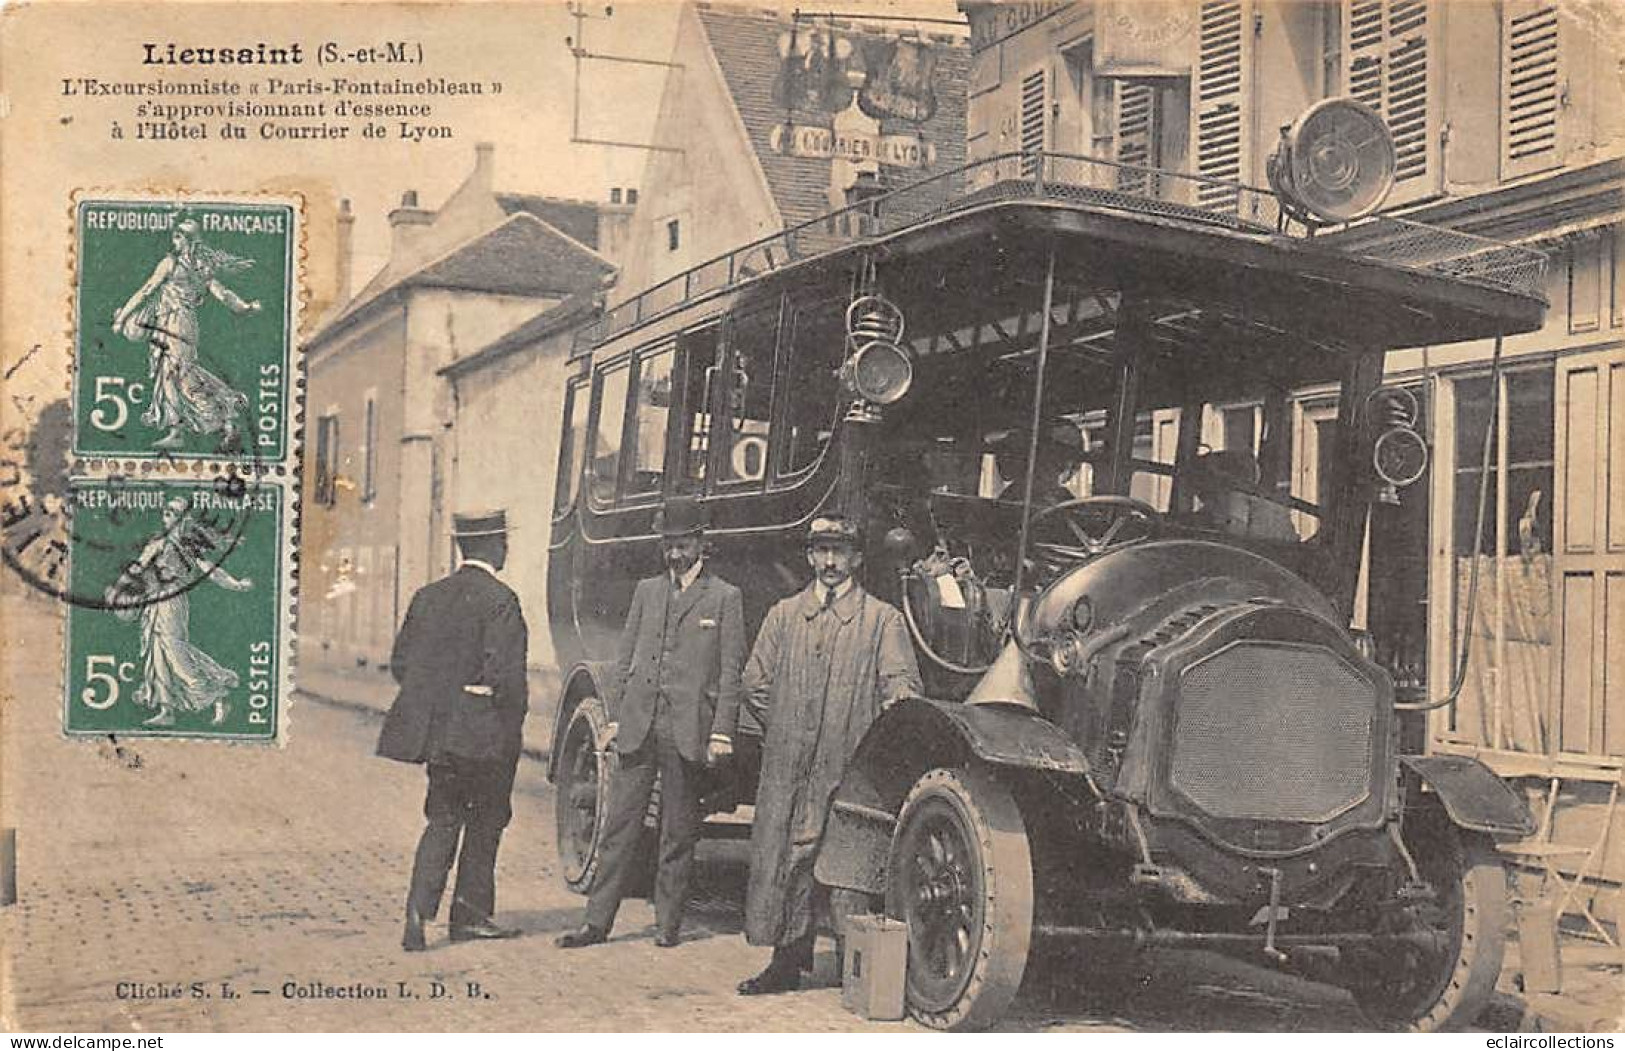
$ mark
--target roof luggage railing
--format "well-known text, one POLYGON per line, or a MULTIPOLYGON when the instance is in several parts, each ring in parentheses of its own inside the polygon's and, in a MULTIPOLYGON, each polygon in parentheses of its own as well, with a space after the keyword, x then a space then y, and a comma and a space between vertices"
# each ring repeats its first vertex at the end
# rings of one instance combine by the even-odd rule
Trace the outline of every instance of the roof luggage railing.
POLYGON ((1507 292, 1540 297, 1547 259, 1539 250, 1381 214, 1311 232, 1283 221, 1281 206, 1273 192, 1237 182, 1078 155, 1052 152, 1013 152, 979 160, 817 216, 699 264, 606 309, 594 323, 576 332, 573 351, 579 355, 612 337, 707 294, 720 291, 792 263, 850 244, 887 235, 949 212, 1005 200, 1046 201, 1224 227, 1244 235, 1314 243, 1317 248, 1414 270, 1466 280, 1507 292))

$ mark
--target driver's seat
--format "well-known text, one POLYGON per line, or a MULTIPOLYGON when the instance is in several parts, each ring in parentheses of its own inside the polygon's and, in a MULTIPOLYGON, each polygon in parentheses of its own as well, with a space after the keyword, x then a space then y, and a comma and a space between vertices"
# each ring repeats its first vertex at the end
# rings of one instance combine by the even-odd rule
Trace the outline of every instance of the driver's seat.
POLYGON ((933 678, 932 668, 951 675, 957 674, 940 663, 944 661, 967 669, 981 669, 995 658, 998 641, 993 622, 993 607, 997 599, 973 574, 956 574, 944 568, 939 572, 932 571, 939 567, 917 561, 903 581, 904 598, 914 625, 930 652, 922 655, 921 668, 928 680, 933 678))

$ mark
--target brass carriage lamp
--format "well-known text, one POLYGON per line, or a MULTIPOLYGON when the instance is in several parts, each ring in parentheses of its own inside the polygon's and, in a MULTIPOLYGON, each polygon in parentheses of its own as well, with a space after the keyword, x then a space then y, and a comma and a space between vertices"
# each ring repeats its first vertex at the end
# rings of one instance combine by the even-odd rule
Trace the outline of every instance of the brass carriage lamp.
POLYGON ((912 361, 901 346, 905 323, 901 310, 884 297, 872 294, 858 297, 849 305, 846 316, 848 355, 837 374, 846 390, 873 406, 890 405, 901 399, 911 386, 913 375, 912 361))

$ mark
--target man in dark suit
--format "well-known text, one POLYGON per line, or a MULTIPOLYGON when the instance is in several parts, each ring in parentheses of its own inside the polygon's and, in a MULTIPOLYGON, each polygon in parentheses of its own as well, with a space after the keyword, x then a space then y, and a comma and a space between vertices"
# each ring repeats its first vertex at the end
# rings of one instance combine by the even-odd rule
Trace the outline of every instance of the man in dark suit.
POLYGON ((391 650, 391 671, 401 690, 385 720, 377 748, 380 757, 427 765, 426 825, 415 855, 402 944, 408 952, 425 949, 424 921, 436 917, 455 854, 458 868, 448 925, 451 941, 514 937, 518 932, 494 924, 494 868, 502 831, 511 817, 510 797, 521 747, 521 730, 527 707, 526 657, 528 634, 517 595, 496 577, 508 555, 504 511, 454 515, 454 535, 462 558, 456 572, 417 591, 391 650))
POLYGON ((709 572, 703 560, 703 513, 693 498, 675 498, 656 519, 667 572, 638 583, 621 640, 614 680, 607 685, 618 727, 613 743, 620 760, 607 811, 603 869, 590 895, 584 925, 556 940, 562 948, 578 948, 606 941, 620 904, 657 773, 661 780, 659 864, 655 892, 658 947, 677 946, 701 817, 699 799, 704 766, 718 764, 731 755, 745 649, 741 590, 709 572))

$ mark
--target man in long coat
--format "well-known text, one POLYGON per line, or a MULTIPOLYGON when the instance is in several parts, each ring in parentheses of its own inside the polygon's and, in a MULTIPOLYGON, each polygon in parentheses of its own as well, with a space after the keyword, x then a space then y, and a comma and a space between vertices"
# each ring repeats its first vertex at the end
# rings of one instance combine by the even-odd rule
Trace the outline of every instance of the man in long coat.
POLYGON ((557 945, 570 950, 606 941, 622 899, 657 773, 661 780, 659 862, 655 890, 658 948, 677 946, 701 818, 699 799, 705 766, 718 764, 731 754, 745 644, 741 591, 708 570, 703 557, 704 511, 693 498, 674 498, 656 517, 666 571, 638 583, 622 635, 614 679, 606 685, 618 728, 613 743, 620 760, 607 809, 603 868, 589 898, 584 925, 557 938, 557 945))
POLYGON ((454 533, 462 558, 458 570, 416 592, 391 650, 391 671, 401 689, 384 722, 376 754, 394 760, 427 765, 426 824, 414 860, 402 945, 408 952, 425 949, 424 921, 436 917, 455 855, 458 873, 449 916, 452 941, 514 937, 519 932, 495 925, 495 863, 502 832, 511 817, 511 791, 521 750, 521 730, 527 707, 527 629, 517 595, 496 576, 508 556, 504 511, 454 515, 454 533))
POLYGON ((922 693, 919 671, 900 611, 865 591, 853 578, 862 561, 856 526, 842 517, 820 517, 809 526, 807 558, 815 576, 807 588, 775 605, 765 618, 744 673, 745 698, 760 715, 766 731, 751 842, 751 866, 746 905, 746 933, 749 944, 774 947, 772 960, 763 972, 739 984, 742 996, 796 989, 802 971, 811 969, 817 905, 813 872, 829 802, 858 743, 881 710, 897 700, 922 693))

